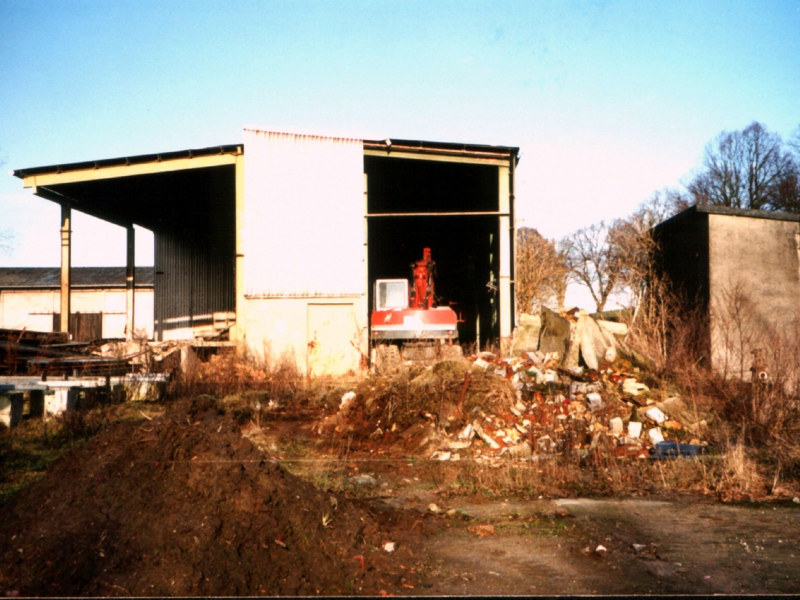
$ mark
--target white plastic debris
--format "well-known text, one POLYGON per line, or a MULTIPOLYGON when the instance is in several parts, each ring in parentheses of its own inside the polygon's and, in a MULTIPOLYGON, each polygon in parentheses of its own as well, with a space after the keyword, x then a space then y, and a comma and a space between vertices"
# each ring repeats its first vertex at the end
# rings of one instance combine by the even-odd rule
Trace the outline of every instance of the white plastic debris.
POLYGON ((451 457, 451 453, 446 451, 435 451, 431 457, 431 460, 448 461, 451 457))
POLYGON ((606 555, 604 554, 608 551, 607 550, 603 545, 598 545, 595 549, 595 553, 601 556, 606 555))
POLYGON ((630 421, 628 424, 628 436, 631 438, 638 438, 641 436, 642 428, 642 423, 640 422, 630 421))
POLYGON ((388 553, 392 553, 395 549, 395 543, 393 542, 386 542, 383 546, 383 550, 387 552, 388 553))
POLYGON ((623 420, 619 417, 614 418, 610 419, 609 423, 611 431, 615 435, 623 435, 623 420))
POLYGON ((438 514, 442 512, 442 510, 434 503, 430 503, 428 506, 428 511, 434 514, 438 514))

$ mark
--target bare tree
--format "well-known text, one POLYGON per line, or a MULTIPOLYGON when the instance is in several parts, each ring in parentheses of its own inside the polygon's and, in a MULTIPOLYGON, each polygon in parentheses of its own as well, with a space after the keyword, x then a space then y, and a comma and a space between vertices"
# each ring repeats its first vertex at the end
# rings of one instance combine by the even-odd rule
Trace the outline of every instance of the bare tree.
POLYGON ((792 159, 788 152, 784 151, 780 136, 770 132, 760 123, 754 122, 741 131, 724 132, 705 148, 704 170, 691 181, 688 188, 695 204, 708 204, 747 209, 772 209, 781 208, 780 192, 786 178, 792 174, 792 159))
POLYGON ((789 165, 787 174, 782 179, 779 186, 777 204, 775 208, 782 211, 796 213, 800 213, 800 125, 794 131, 787 143, 789 165))
POLYGON ((535 313, 540 306, 551 304, 563 305, 569 271, 564 254, 558 250, 555 242, 544 237, 535 229, 522 227, 517 232, 517 244, 515 266, 515 288, 518 310, 525 313, 535 313))
POLYGON ((12 247, 11 243, 13 236, 10 230, 0 230, 0 253, 8 254, 12 252, 12 247))
POLYGON ((579 230, 567 236, 563 242, 563 250, 566 256, 571 276, 575 281, 588 288, 596 305, 597 312, 602 312, 611 294, 616 291, 621 282, 620 262, 615 246, 609 243, 611 225, 602 221, 593 225, 579 230))
POLYGON ((9 228, 10 229, 0 229, 0 254, 11 254, 13 251, 13 247, 14 235, 13 230, 9 228))

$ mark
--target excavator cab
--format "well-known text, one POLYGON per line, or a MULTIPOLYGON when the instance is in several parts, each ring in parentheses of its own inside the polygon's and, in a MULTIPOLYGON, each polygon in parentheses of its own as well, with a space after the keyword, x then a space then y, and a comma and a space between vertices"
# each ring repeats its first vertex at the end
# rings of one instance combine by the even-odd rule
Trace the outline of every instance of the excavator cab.
POLYGON ((404 360, 426 364, 449 357, 462 355, 458 346, 457 315, 450 307, 434 307, 433 291, 435 263, 431 260, 430 249, 426 248, 422 259, 412 265, 414 288, 409 294, 409 281, 405 279, 380 279, 375 281, 374 300, 374 309, 371 316, 371 363, 382 371, 396 369, 404 360))

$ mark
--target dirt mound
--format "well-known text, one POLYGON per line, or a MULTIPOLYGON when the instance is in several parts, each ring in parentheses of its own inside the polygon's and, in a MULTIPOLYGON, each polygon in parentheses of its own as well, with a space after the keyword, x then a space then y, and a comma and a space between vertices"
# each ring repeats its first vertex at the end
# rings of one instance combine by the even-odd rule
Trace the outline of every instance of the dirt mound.
POLYGON ((13 497, 3 508, 0 530, 0 591, 25 595, 135 595, 148 596, 340 594, 375 593, 391 585, 401 585, 415 562, 412 547, 420 542, 428 523, 417 513, 381 511, 363 502, 334 496, 292 476, 241 435, 237 425, 216 400, 206 397, 176 405, 164 415, 151 421, 117 423, 57 463, 43 480, 13 497), (384 549, 386 542, 396 543, 391 554, 384 549))

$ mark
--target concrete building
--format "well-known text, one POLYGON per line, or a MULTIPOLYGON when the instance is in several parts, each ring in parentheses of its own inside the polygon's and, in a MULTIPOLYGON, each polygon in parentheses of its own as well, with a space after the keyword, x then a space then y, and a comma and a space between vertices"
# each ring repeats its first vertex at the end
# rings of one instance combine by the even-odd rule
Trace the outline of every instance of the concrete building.
MULTIPOLYGON (((71 328, 75 341, 89 341, 101 338, 126 338, 126 284, 124 267, 72 267, 71 282, 71 328)), ((60 268, 0 268, 0 329, 26 329, 30 331, 49 333, 60 330, 61 322, 60 268)), ((153 267, 136 267, 136 303, 137 307, 134 326, 136 335, 153 339, 153 267)))
MULTIPOLYGON (((128 232, 128 282, 131 286, 135 224, 155 232, 155 336, 158 340, 191 339, 221 319, 235 321, 230 339, 246 343, 255 352, 293 360, 302 371, 316 375, 358 372, 369 353, 369 316, 375 279, 409 277, 409 266, 428 246, 438 267, 437 295, 452 303, 463 319, 459 331, 461 343, 507 343, 514 325, 514 173, 518 158, 518 148, 402 140, 369 140, 279 133, 246 127, 243 144, 15 170, 14 174, 38 195, 62 206, 62 266, 69 264, 72 208, 125 227, 128 232)), ((69 287, 69 270, 62 268, 62 296, 69 287)), ((133 299, 130 295, 128 319, 132 319, 133 299)))
POLYGON ((707 320, 708 330, 705 342, 714 369, 724 375, 751 378, 750 367, 759 361, 753 352, 765 349, 785 335, 800 336, 800 215, 763 211, 734 209, 716 206, 694 206, 660 224, 654 231, 663 253, 663 268, 685 300, 700 309, 707 320))

